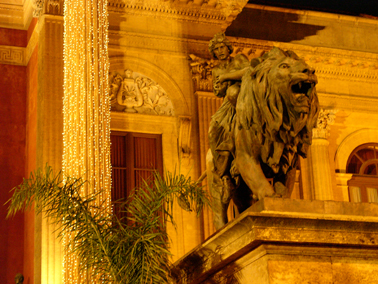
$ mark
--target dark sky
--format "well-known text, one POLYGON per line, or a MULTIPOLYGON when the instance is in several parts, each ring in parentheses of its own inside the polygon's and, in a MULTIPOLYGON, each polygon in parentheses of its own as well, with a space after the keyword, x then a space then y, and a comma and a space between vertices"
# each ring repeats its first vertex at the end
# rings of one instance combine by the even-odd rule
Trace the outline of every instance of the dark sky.
POLYGON ((378 0, 312 0, 288 0, 284 1, 274 0, 249 0, 248 2, 252 4, 256 4, 288 8, 319 11, 334 13, 358 16, 363 16, 370 17, 368 16, 378 17, 378 0))

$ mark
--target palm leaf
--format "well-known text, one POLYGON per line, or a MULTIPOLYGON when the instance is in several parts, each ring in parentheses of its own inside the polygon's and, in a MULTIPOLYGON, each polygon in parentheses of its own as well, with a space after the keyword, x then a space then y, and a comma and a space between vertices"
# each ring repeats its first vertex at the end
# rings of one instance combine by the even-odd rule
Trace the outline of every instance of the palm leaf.
POLYGON ((145 283, 167 283, 170 279, 169 269, 171 265, 169 261, 169 237, 166 230, 167 222, 174 224, 173 213, 173 205, 176 201, 183 209, 200 214, 203 206, 210 203, 208 196, 205 191, 188 177, 176 172, 172 173, 166 172, 164 180, 156 171, 152 180, 144 181, 141 187, 136 189, 122 205, 126 217, 122 220, 108 213, 108 208, 102 205, 96 206, 94 201, 101 192, 84 196, 80 196, 80 190, 86 182, 79 178, 68 177, 64 179, 62 172, 54 173, 50 167, 46 166, 44 171, 38 170, 30 175, 29 179, 24 179, 22 184, 14 188, 12 198, 8 201, 9 205, 7 218, 13 216, 16 212, 28 210, 34 203, 36 213, 44 212, 51 222, 55 223, 58 227, 60 239, 65 233, 71 233, 73 237, 66 245, 66 251, 76 254, 80 259, 80 270, 87 271, 97 279, 101 279, 103 283, 130 283, 134 284, 145 283))

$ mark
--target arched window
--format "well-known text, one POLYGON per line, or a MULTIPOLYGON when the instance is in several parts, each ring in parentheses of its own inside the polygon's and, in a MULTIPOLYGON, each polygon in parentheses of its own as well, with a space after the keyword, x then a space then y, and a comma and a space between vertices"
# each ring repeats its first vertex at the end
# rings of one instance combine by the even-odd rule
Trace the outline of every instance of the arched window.
POLYGON ((347 173, 353 173, 352 179, 348 181, 349 193, 349 198, 351 202, 373 202, 378 203, 378 143, 368 143, 359 146, 353 151, 349 157, 347 164, 347 173))

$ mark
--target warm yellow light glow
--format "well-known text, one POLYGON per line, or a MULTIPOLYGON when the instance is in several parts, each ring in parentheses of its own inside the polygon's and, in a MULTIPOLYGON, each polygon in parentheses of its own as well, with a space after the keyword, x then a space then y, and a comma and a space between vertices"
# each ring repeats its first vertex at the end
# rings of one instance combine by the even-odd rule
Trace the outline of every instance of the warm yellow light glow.
MULTIPOLYGON (((111 182, 110 147, 110 103, 108 93, 108 37, 107 0, 64 0, 64 86, 63 109, 64 116, 63 135, 63 170, 66 175, 77 177, 82 177, 89 182, 82 190, 81 194, 95 193, 103 189, 105 194, 99 195, 96 205, 103 204, 111 211, 111 196, 110 192, 111 182)), ((79 275, 77 269, 78 259, 65 253, 63 263, 63 283, 94 283, 96 279, 87 279, 87 275, 79 275)), ((63 245, 67 243, 71 236, 69 232, 64 232, 63 245)))

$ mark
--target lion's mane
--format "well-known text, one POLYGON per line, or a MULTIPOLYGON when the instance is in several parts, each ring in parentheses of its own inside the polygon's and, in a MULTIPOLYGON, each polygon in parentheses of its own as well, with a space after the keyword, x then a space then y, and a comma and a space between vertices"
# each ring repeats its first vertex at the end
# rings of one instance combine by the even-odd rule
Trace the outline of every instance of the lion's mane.
POLYGON ((281 170, 286 173, 289 168, 295 166, 296 161, 298 154, 303 157, 306 157, 307 149, 312 140, 312 130, 316 125, 319 108, 318 100, 315 88, 314 87, 310 101, 310 108, 309 112, 305 117, 306 121, 302 121, 304 127, 298 130, 294 127, 297 122, 293 110, 286 106, 285 102, 282 97, 286 94, 280 94, 275 85, 275 82, 269 82, 269 73, 274 66, 280 63, 283 57, 290 57, 296 60, 300 60, 298 56, 292 51, 284 51, 278 48, 273 48, 270 52, 266 53, 259 61, 263 61, 255 67, 248 70, 243 77, 239 96, 236 107, 237 119, 237 127, 245 129, 257 138, 258 142, 261 146, 261 158, 262 162, 268 165, 276 173, 281 170))

